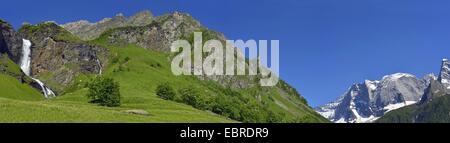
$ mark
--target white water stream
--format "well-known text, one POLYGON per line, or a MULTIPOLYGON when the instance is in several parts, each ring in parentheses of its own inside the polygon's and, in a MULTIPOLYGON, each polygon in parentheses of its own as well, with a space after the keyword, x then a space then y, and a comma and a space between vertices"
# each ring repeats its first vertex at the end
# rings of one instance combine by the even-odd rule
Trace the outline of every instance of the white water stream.
POLYGON ((46 98, 54 97, 55 95, 55 93, 42 82, 38 79, 31 77, 31 45, 32 45, 30 41, 25 39, 23 39, 22 53, 22 57, 20 63, 20 67, 24 73, 40 85, 42 92, 46 98))

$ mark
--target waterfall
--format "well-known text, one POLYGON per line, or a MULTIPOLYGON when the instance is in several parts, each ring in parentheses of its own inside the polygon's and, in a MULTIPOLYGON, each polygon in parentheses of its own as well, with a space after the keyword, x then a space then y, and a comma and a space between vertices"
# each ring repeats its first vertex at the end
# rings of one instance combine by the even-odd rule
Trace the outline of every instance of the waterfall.
POLYGON ((101 75, 102 73, 102 68, 103 68, 98 58, 96 61, 99 67, 99 73, 97 74, 101 75))
POLYGON ((20 62, 20 67, 24 73, 28 76, 30 76, 31 62, 31 42, 29 40, 23 39, 22 53, 21 64, 20 62))
POLYGON ((24 73, 40 85, 43 95, 44 93, 45 98, 54 97, 55 95, 55 93, 42 82, 39 80, 35 78, 31 77, 31 43, 29 40, 23 39, 22 53, 22 57, 20 63, 20 67, 24 73))

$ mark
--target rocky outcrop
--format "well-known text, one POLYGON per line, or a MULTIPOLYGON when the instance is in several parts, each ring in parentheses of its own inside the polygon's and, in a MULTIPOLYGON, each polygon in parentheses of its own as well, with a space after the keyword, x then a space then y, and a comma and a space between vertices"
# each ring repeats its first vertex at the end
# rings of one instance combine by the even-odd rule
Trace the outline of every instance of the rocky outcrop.
POLYGON ((0 20, 0 53, 5 54, 7 54, 11 60, 12 60, 16 63, 18 63, 20 60, 21 53, 22 41, 21 37, 15 32, 11 25, 7 23, 2 20, 0 20))
POLYGON ((17 63, 20 61, 21 49, 20 51, 22 42, 19 36, 18 35, 14 30, 11 25, 6 22, 2 20, 0 20, 0 73, 4 74, 9 75, 16 78, 17 79, 22 81, 24 74, 23 74, 15 63, 17 63))
POLYGON ((443 59, 442 62, 442 64, 439 77, 438 76, 438 81, 442 83, 449 91, 450 89, 450 61, 447 59, 443 59))
POLYGON ((32 57, 31 64, 31 75, 38 77, 45 82, 54 90, 57 92, 61 92, 66 87, 71 84, 77 74, 97 74, 101 72, 101 65, 97 61, 104 61, 101 63, 107 63, 107 58, 100 58, 101 56, 105 57, 106 49, 96 46, 87 44, 78 39, 67 31, 54 23, 47 22, 36 25, 26 25, 19 30, 24 37, 32 42, 31 53, 32 57))
POLYGON ((191 34, 195 31, 202 28, 199 22, 195 21, 190 15, 182 13, 176 12, 175 13, 162 16, 156 17, 154 21, 148 25, 139 27, 126 27, 115 29, 112 31, 103 35, 106 39, 108 43, 113 44, 135 44, 144 48, 160 51, 169 52, 170 50, 170 44, 174 41, 178 40, 191 34))
POLYGON ((135 109, 131 110, 126 110, 125 113, 130 114, 139 115, 146 116, 150 116, 151 114, 144 110, 140 109, 135 109))
POLYGON ((450 111, 450 95, 446 93, 447 88, 442 83, 437 80, 432 80, 426 90, 422 98, 419 103, 415 104, 395 110, 386 114, 375 122, 382 123, 450 123, 450 117, 449 115, 450 111))
POLYGON ((152 22, 153 15, 150 11, 146 10, 141 12, 140 12, 128 18, 127 22, 127 26, 143 26, 147 25, 152 22))
POLYGON ((22 49, 23 43, 22 36, 14 31, 11 25, 1 20, 0 21, 0 73, 3 74, 8 75, 15 78, 21 82, 27 84, 36 89, 40 91, 42 90, 40 84, 28 76, 21 70, 19 66, 21 62, 23 53, 22 49))
POLYGON ((126 17, 122 14, 117 14, 115 17, 111 18, 105 18, 99 22, 91 23, 89 21, 83 20, 75 22, 73 22, 61 25, 64 29, 68 30, 68 31, 84 40, 92 40, 96 38, 107 30, 120 27, 133 26, 143 26, 148 24, 151 23, 153 15, 150 11, 143 11, 141 12, 128 18, 126 17))
POLYGON ((437 99, 438 98, 446 95, 447 93, 447 89, 443 84, 436 80, 432 80, 429 85, 426 89, 423 96, 422 97, 419 103, 420 104, 425 104, 425 103, 433 101, 433 99, 437 99))

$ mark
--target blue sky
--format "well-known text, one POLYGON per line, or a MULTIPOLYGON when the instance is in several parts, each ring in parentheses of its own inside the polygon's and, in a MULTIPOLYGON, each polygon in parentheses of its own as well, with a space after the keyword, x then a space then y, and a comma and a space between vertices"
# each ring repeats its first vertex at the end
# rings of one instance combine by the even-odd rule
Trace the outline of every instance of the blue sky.
POLYGON ((256 1, 234 0, 197 0, 193 1, 181 0, 74 0, 42 0, 38 2, 34 0, 6 0, 1 2, 0 18, 12 23, 17 29, 24 22, 37 23, 43 21, 51 20, 62 23, 84 19, 91 21, 97 21, 105 17, 110 17, 120 12, 128 16, 142 10, 151 10, 155 15, 159 15, 174 11, 188 12, 206 26, 210 28, 224 33, 230 39, 257 39, 280 40, 280 67, 281 77, 296 88, 309 102, 313 106, 324 104, 333 100, 342 94, 352 83, 361 82, 365 79, 380 79, 383 75, 399 72, 405 72, 414 74, 420 77, 428 73, 438 74, 441 58, 450 57, 450 1, 446 0, 282 0, 262 0, 256 1))

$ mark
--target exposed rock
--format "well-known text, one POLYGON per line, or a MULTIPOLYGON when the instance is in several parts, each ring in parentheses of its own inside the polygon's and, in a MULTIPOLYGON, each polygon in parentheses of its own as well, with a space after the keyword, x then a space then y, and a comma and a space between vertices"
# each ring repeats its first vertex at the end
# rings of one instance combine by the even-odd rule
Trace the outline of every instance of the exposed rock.
MULTIPOLYGON (((99 74, 101 68, 98 62, 102 54, 105 55, 106 49, 96 46, 87 44, 82 41, 54 23, 50 23, 46 22, 35 26, 31 25, 27 25, 19 30, 24 37, 32 42, 32 50, 31 75, 36 76, 41 76, 46 75, 47 78, 39 78, 47 83, 54 83, 52 84, 48 84, 51 88, 57 92, 60 92, 71 83, 77 74, 99 74)), ((106 58, 100 60, 107 64, 106 58)))
POLYGON ((449 115, 450 111, 450 96, 446 92, 447 86, 446 88, 443 84, 436 80, 431 80, 430 84, 426 90, 420 102, 416 104, 411 105, 407 107, 401 108, 394 111, 388 113, 381 117, 377 122, 380 123, 450 123, 450 117, 449 115))
POLYGON ((447 89, 443 84, 436 80, 432 80, 429 85, 426 89, 423 96, 422 97, 419 103, 422 104, 433 101, 433 99, 437 99, 438 98, 446 95, 447 93, 447 89))
POLYGON ((130 26, 143 26, 148 24, 151 23, 153 17, 150 11, 144 11, 128 18, 124 17, 123 14, 118 14, 114 17, 112 18, 104 18, 104 19, 100 21, 95 23, 91 23, 85 20, 69 23, 61 25, 62 27, 77 36, 84 40, 91 40, 96 38, 104 32, 110 29, 121 27, 130 26))
POLYGON ((14 31, 14 30, 11 25, 1 20, 0 21, 0 73, 5 74, 11 76, 15 78, 21 82, 27 84, 36 89, 40 91, 41 90, 41 86, 34 80, 33 80, 29 77, 21 70, 19 66, 22 56, 22 48, 23 44, 22 37, 14 31), (7 56, 3 56, 4 53, 7 56))
POLYGON ((348 122, 352 123, 367 122, 372 122, 374 121, 388 112, 399 108, 405 106, 413 104, 419 101, 423 94, 425 89, 434 76, 428 75, 423 79, 419 79, 410 74, 402 73, 398 73, 390 75, 384 76, 381 81, 373 81, 367 80, 363 83, 352 85, 346 93, 337 100, 333 102, 317 108, 316 109, 320 114, 334 122, 348 122))
POLYGON ((22 40, 20 36, 15 32, 11 25, 1 20, 0 21, 0 53, 6 53, 9 57, 12 60, 16 63, 18 63, 20 60, 21 54, 22 40))
POLYGON ((107 39, 108 43, 113 44, 135 44, 144 48, 160 51, 169 52, 171 43, 182 38, 183 36, 186 37, 191 34, 196 30, 202 28, 199 22, 195 21, 190 15, 176 12, 175 13, 162 16, 155 18, 154 22, 150 23, 149 25, 138 27, 127 27, 115 29, 111 33, 107 33, 107 39))
POLYGON ((146 10, 141 12, 140 12, 128 18, 127 25, 130 26, 144 26, 150 24, 152 20, 153 16, 153 15, 150 11, 146 10))
POLYGON ((128 114, 133 114, 137 115, 150 116, 150 115, 147 111, 138 109, 134 109, 136 110, 126 110, 125 112, 128 114))
POLYGON ((450 61, 447 59, 443 59, 441 68, 440 73, 438 80, 440 82, 446 87, 450 90, 450 61))

